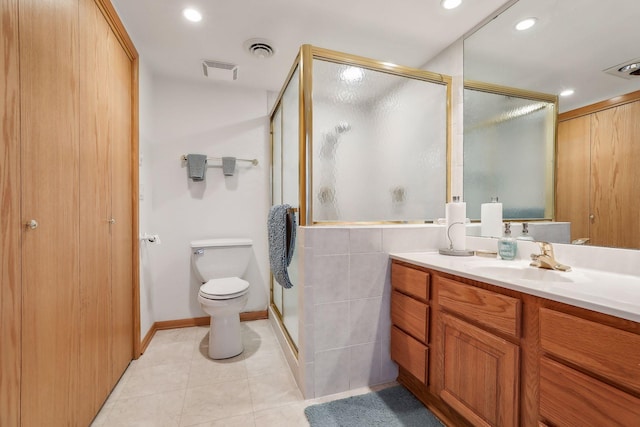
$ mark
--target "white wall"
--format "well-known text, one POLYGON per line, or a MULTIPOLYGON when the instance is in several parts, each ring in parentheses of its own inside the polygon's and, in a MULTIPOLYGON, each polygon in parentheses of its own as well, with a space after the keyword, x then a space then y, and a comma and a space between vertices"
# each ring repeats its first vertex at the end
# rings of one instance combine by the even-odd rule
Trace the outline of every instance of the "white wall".
POLYGON ((199 239, 221 237, 247 237, 253 239, 253 256, 245 278, 250 282, 250 296, 245 312, 267 309, 269 274, 266 222, 270 200, 269 179, 270 158, 269 153, 267 91, 236 88, 232 86, 207 82, 183 81, 155 75, 152 81, 153 103, 153 141, 147 144, 141 171, 148 167, 149 184, 145 188, 143 205, 150 199, 149 219, 140 230, 161 235, 162 245, 147 245, 142 254, 143 260, 149 271, 145 272, 145 290, 151 297, 150 309, 155 321, 172 320, 205 316, 197 300, 199 284, 191 271, 189 241, 199 239), (179 157, 190 153, 201 153, 213 157, 231 156, 250 159, 257 158, 260 164, 254 167, 249 163, 238 162, 234 177, 224 177, 217 161, 210 162, 205 182, 193 182, 187 179, 187 172, 179 157))
MULTIPOLYGON (((153 182, 150 165, 151 146, 153 138, 153 77, 143 58, 140 56, 139 63, 139 180, 140 185, 139 200, 139 229, 141 233, 150 231, 152 220, 152 205, 151 190, 153 182)), ((150 246, 141 241, 140 248, 140 327, 141 337, 144 337, 151 328, 155 320, 152 302, 152 295, 153 285, 149 252, 150 246)))

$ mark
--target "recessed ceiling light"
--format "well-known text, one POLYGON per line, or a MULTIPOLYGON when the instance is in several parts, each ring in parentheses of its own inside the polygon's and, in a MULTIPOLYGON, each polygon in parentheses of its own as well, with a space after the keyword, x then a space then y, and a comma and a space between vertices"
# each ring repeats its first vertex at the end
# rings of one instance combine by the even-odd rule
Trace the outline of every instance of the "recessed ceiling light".
POLYGON ((573 90, 575 89, 567 89, 560 92, 560 96, 565 97, 573 95, 575 91, 573 90))
POLYGON ((517 23, 515 27, 517 30, 522 31, 526 30, 532 27, 536 24, 537 20, 537 18, 527 18, 517 23))
POLYGON ((362 69, 357 67, 350 66, 343 70, 340 77, 343 81, 350 82, 358 82, 362 80, 364 76, 364 73, 362 69))
POLYGON ((459 6, 462 2, 462 0, 442 0, 441 2, 441 6, 446 9, 453 9, 459 6))
POLYGON ((637 72, 634 70, 636 70, 640 69, 640 63, 632 63, 619 68, 619 70, 618 71, 623 73, 632 72, 637 72))
POLYGON ((188 8, 183 10, 183 16, 188 20, 192 22, 200 22, 202 19, 202 14, 198 11, 194 9, 190 8, 188 8))

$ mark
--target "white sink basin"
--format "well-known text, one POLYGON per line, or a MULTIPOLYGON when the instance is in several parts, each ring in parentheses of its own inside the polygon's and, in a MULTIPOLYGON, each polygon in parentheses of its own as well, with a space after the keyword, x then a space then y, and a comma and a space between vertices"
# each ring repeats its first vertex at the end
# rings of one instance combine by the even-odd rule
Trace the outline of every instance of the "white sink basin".
POLYGON ((528 266, 518 265, 493 265, 468 265, 468 272, 482 276, 518 280, 524 280, 540 282, 570 283, 575 282, 570 273, 528 266))

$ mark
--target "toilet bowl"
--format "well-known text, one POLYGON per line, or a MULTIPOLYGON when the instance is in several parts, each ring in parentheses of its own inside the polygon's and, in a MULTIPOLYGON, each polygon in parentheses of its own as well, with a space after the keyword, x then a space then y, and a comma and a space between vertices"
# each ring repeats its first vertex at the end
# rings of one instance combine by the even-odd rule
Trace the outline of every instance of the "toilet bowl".
POLYGON ((210 239, 191 242, 192 254, 192 265, 199 280, 203 283, 198 293, 198 300, 204 312, 211 316, 208 354, 211 359, 223 359, 236 356, 243 352, 239 314, 245 306, 248 300, 250 283, 240 278, 246 270, 251 254, 252 241, 248 239, 210 239))

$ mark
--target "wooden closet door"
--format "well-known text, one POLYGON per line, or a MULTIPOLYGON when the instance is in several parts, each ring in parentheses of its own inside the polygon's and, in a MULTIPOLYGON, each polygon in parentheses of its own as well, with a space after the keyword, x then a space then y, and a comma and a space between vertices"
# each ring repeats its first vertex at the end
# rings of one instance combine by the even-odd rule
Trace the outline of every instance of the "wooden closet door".
POLYGON ((591 223, 591 243, 595 245, 612 246, 623 248, 640 248, 640 200, 637 195, 640 187, 640 119, 640 101, 631 103, 592 114, 592 132, 591 153, 592 159, 591 190, 591 212, 593 216, 591 223))
POLYGON ((93 0, 80 0, 80 152, 80 281, 81 285, 80 332, 80 392, 83 397, 79 408, 81 425, 88 425, 106 399, 112 388, 111 341, 111 226, 111 140, 113 136, 110 101, 112 89, 109 84, 110 66, 108 52, 111 29, 93 0))
POLYGON ((34 229, 24 228, 22 235, 22 374, 21 413, 23 426, 64 426, 77 425, 79 346, 79 269, 78 260, 79 238, 79 207, 78 184, 79 177, 78 92, 78 0, 19 0, 21 120, 21 197, 23 221, 36 220, 39 225, 34 229))
POLYGON ((3 82, 0 86, 0 133, 2 140, 0 147, 0 341, 2 347, 0 359, 0 426, 19 426, 20 395, 21 331, 21 260, 20 247, 22 228, 20 212, 20 118, 18 28, 18 0, 0 0, 0 12, 2 20, 0 27, 2 42, 0 46, 0 67, 3 71, 3 82))
POLYGON ((112 32, 108 40, 108 57, 110 68, 108 84, 110 88, 110 125, 112 160, 112 216, 116 222, 111 226, 112 240, 112 285, 111 290, 112 308, 112 328, 113 346, 112 350, 113 370, 113 384, 117 381, 133 358, 133 330, 134 326, 133 315, 133 252, 134 230, 133 204, 138 198, 132 192, 133 171, 132 156, 132 61, 112 32))
POLYGON ((590 237, 589 221, 590 185, 590 148, 591 116, 587 115, 558 123, 556 163, 556 221, 567 221, 571 223, 571 240, 590 237))

